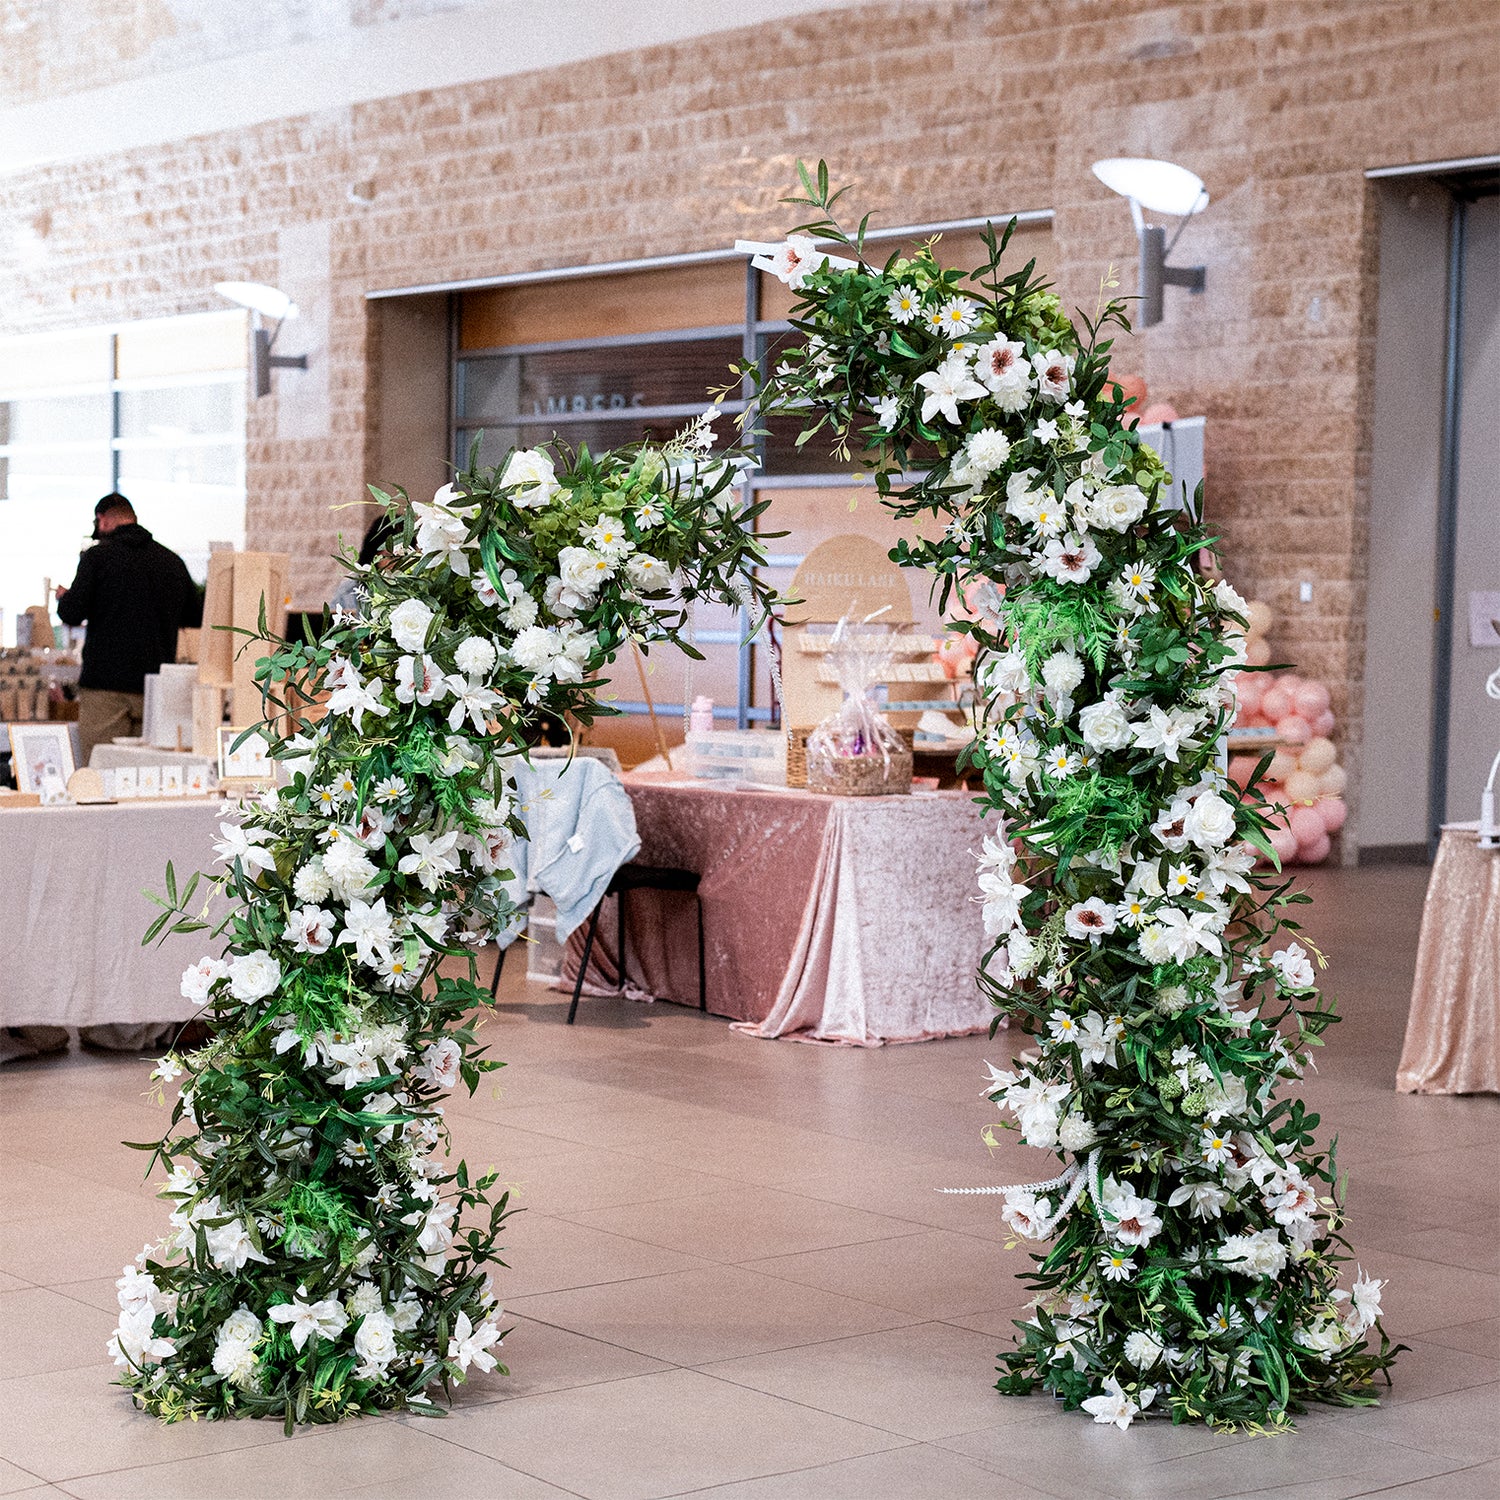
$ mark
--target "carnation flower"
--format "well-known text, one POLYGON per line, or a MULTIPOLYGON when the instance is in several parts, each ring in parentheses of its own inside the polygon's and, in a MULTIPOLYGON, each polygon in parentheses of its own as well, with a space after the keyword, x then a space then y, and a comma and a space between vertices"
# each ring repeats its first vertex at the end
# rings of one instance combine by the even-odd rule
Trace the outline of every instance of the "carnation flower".
POLYGON ((1054 699, 1069 696, 1084 680, 1085 670, 1083 663, 1072 650, 1061 650, 1053 653, 1042 665, 1042 678, 1048 692, 1054 699))
POLYGON ((1002 431, 992 428, 985 428, 969 437, 965 448, 969 469, 979 475, 987 475, 1003 467, 1010 453, 1011 443, 1002 431))
POLYGON ((1269 962, 1279 975, 1282 982, 1290 989, 1306 989, 1314 985, 1314 971, 1305 951, 1299 944, 1293 942, 1285 949, 1277 951, 1270 956, 1269 962))
POLYGON ((1124 1344, 1124 1353, 1127 1360, 1138 1369, 1144 1371, 1156 1364, 1164 1352, 1165 1345, 1150 1332, 1137 1331, 1128 1335, 1124 1344))
POLYGON ((489 640, 478 636, 469 636, 463 640, 455 650, 454 661, 459 671, 481 677, 489 673, 494 666, 497 658, 496 648, 489 640))
POLYGON ((1063 1149, 1074 1153, 1088 1150, 1098 1139, 1098 1132, 1090 1121, 1079 1113, 1070 1113, 1061 1120, 1058 1129, 1058 1144, 1063 1149))

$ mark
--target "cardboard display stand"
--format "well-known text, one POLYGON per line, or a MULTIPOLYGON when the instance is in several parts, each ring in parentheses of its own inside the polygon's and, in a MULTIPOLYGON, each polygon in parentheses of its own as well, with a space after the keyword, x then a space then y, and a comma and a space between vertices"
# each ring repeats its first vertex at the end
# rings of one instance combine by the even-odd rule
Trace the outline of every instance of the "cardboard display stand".
POLYGON ((929 634, 913 632, 914 613, 908 580, 871 536, 846 533, 827 539, 806 556, 793 577, 790 592, 799 601, 784 610, 784 723, 794 731, 800 726, 813 726, 838 709, 843 699, 837 677, 826 657, 834 625, 847 614, 853 627, 877 610, 884 610, 867 628, 893 632, 898 638, 884 680, 892 707, 886 714, 895 729, 913 729, 926 703, 937 709, 955 707, 943 666, 933 658, 938 644, 929 634))
POLYGON ((275 635, 285 634, 289 554, 217 551, 210 554, 193 710, 194 722, 193 747, 196 754, 217 755, 217 729, 223 721, 226 694, 230 720, 238 724, 254 723, 261 719, 261 693, 253 678, 258 652, 241 631, 257 632, 263 604, 267 629, 275 635))

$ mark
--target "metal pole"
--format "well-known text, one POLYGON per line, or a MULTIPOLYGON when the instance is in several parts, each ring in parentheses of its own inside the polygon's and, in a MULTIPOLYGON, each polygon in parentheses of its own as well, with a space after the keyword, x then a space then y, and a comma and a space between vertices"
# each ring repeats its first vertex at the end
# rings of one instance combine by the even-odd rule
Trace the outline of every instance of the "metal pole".
POLYGON ((1456 530, 1458 495, 1458 447, 1462 385, 1461 347, 1467 199, 1455 192, 1452 202, 1445 318, 1446 336, 1435 574, 1432 706, 1428 787, 1428 858, 1434 857, 1447 809, 1453 622, 1452 617, 1456 567, 1456 530))

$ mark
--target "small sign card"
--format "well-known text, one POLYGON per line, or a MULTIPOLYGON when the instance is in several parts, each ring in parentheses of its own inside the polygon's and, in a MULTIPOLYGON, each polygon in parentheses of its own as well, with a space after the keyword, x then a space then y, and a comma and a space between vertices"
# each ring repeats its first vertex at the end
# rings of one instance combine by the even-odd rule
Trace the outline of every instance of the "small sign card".
POLYGON ((114 769, 113 778, 113 793, 117 800, 128 800, 137 798, 140 794, 138 768, 134 766, 122 766, 114 769))

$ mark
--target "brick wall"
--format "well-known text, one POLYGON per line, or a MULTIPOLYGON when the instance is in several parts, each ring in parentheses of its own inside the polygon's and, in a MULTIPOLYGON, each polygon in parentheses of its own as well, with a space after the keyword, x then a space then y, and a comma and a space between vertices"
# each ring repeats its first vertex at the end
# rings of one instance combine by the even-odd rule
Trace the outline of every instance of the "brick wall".
POLYGON ((823 156, 888 223, 940 220, 1011 208, 1054 207, 1059 286, 1071 303, 1093 307, 1103 270, 1113 262, 1132 291, 1135 247, 1124 205, 1092 179, 1088 164, 1101 155, 1150 154, 1183 161, 1207 180, 1215 202, 1185 233, 1175 259, 1209 265, 1206 294, 1170 293, 1166 322, 1121 344, 1117 367, 1144 371, 1156 396, 1209 417, 1210 514, 1225 534, 1230 577, 1281 610, 1280 653, 1330 680, 1347 750, 1357 769, 1374 293, 1374 201, 1361 174, 1367 166, 1485 154, 1500 140, 1500 12, 1490 0, 1217 0, 1173 4, 1155 0, 911 0, 785 22, 495 82, 420 93, 0 180, 0 222, 36 227, 46 255, 11 262, 13 239, 0 235, 0 326, 17 332, 206 308, 216 278, 285 279, 311 312, 284 335, 289 349, 314 351, 308 376, 278 375, 277 395, 253 404, 248 451, 250 544, 293 551, 299 599, 325 594, 339 503, 357 499, 371 451, 368 289, 726 245, 737 235, 775 233, 796 155, 823 156), (373 203, 350 203, 350 182, 374 179, 373 203), (1302 579, 1315 583, 1312 604, 1296 602, 1302 579))

